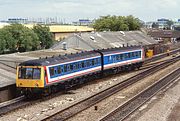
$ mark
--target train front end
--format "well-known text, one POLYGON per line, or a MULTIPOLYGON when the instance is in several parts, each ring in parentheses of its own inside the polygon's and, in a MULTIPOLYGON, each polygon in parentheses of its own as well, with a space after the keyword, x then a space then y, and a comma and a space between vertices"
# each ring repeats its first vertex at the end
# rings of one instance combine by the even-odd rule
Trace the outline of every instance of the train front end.
POLYGON ((39 93, 39 91, 43 90, 44 86, 44 67, 40 66, 18 66, 17 69, 16 82, 16 86, 19 91, 24 94, 27 95, 35 93, 39 93))

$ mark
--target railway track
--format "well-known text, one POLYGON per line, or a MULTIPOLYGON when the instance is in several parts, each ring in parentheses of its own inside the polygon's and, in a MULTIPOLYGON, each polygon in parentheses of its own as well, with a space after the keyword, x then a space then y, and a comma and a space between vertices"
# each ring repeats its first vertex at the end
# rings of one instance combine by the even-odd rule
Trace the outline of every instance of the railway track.
POLYGON ((163 69, 172 64, 180 59, 180 56, 177 57, 172 59, 163 63, 162 63, 139 74, 124 81, 109 88, 92 96, 77 103, 67 108, 47 117, 42 120, 44 121, 48 120, 52 121, 57 120, 63 121, 68 119, 72 117, 86 109, 94 105, 108 97, 125 88, 135 83, 144 78, 149 76, 154 73, 155 73, 160 70, 163 69))
POLYGON ((127 101, 116 109, 111 112, 100 120, 101 121, 121 121, 127 119, 129 115, 136 111, 139 108, 150 99, 161 90, 167 86, 171 83, 172 83, 177 79, 180 77, 180 67, 169 74, 162 78, 157 82, 156 82, 148 87, 144 90, 127 101))
POLYGON ((7 113, 16 109, 18 109, 29 104, 31 102, 24 101, 27 99, 23 96, 20 96, 20 97, 13 99, 3 103, 0 103, 0 116, 1 116, 7 113))
MULTIPOLYGON (((53 95, 53 96, 42 98, 44 99, 39 99, 34 101, 33 99, 33 101, 29 101, 24 98, 24 96, 22 99, 22 97, 14 99, 4 103, 4 104, 0 104, 0 116, 15 110, 18 109, 22 108, 22 107, 34 104, 39 102, 44 101, 57 96, 65 92, 61 92, 56 94, 53 95), (5 103, 7 105, 4 105, 5 103)), ((145 68, 143 69, 145 69, 156 66, 158 64, 164 63, 167 62, 165 63, 169 62, 168 60, 166 61, 162 61, 154 63, 149 65, 145 68)), ((10 66, 9 68, 11 68, 10 66)))

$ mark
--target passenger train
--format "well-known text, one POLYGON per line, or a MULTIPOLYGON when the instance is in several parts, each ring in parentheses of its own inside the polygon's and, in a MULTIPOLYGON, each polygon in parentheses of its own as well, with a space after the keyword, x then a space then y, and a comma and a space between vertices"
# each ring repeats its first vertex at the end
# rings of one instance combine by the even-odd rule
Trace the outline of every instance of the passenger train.
POLYGON ((89 51, 85 51, 80 53, 66 55, 62 55, 39 59, 26 61, 22 63, 21 62, 17 68, 16 86, 21 92, 27 96, 37 93, 47 94, 52 93, 57 89, 63 86, 70 86, 79 84, 92 78, 98 78, 98 77, 112 73, 116 73, 125 70, 130 70, 138 68, 142 66, 145 56, 143 47, 137 46, 132 46, 130 47, 125 47, 106 49, 89 51))

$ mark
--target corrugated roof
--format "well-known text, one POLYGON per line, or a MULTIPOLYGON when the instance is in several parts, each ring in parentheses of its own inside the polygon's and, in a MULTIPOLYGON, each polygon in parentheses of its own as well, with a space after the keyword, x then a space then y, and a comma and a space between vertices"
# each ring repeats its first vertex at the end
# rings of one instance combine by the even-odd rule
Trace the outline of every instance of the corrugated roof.
POLYGON ((159 38, 180 38, 180 31, 166 30, 155 30, 153 31, 149 31, 148 34, 149 35, 152 37, 159 38))
POLYGON ((57 49, 62 48, 63 44, 61 43, 66 42, 68 48, 83 48, 89 50, 94 49, 98 49, 114 47, 121 47, 124 45, 122 44, 127 45, 127 43, 130 45, 142 45, 157 44, 157 42, 156 41, 152 39, 148 36, 140 31, 128 31, 124 32, 121 31, 117 32, 104 32, 86 33, 82 33, 78 35, 73 35, 60 42, 52 47, 52 49, 57 49))

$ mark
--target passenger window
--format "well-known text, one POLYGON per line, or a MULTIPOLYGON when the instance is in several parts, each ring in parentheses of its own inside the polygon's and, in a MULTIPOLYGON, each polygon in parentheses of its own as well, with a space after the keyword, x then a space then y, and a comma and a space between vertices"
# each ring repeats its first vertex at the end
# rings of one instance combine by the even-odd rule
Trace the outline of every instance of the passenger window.
POLYGON ((91 66, 90 65, 88 59, 86 62, 87 67, 91 66))
POLYGON ((53 76, 54 74, 54 68, 52 66, 50 69, 50 76, 53 76))
POLYGON ((132 53, 132 57, 136 56, 135 55, 133 51, 132 53))
POLYGON ((61 72, 61 68, 62 67, 58 66, 58 74, 62 73, 61 72))
POLYGON ((136 57, 138 57, 138 52, 136 52, 136 57))
POLYGON ((67 65, 64 65, 64 72, 67 72, 67 65))
POLYGON ((73 64, 71 64, 70 67, 70 71, 73 71, 73 64))
POLYGON ((128 54, 128 58, 132 57, 131 56, 129 52, 128 54))

